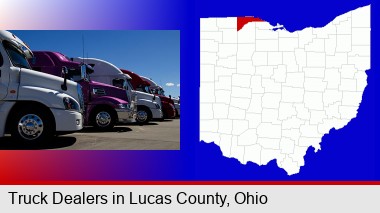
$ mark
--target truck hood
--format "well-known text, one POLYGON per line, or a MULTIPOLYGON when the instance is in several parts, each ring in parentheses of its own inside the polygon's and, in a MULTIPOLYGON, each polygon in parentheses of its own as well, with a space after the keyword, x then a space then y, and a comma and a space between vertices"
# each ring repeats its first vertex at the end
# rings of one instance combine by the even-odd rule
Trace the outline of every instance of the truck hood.
POLYGON ((174 101, 171 99, 165 96, 161 95, 158 96, 162 99, 160 100, 170 103, 174 105, 174 101))
POLYGON ((126 91, 123 89, 99 82, 95 81, 90 81, 91 91, 92 93, 94 88, 102 89, 105 93, 106 94, 94 94, 94 96, 109 96, 117 98, 125 101, 128 102, 126 91))
POLYGON ((137 99, 142 100, 140 99, 150 100, 154 103, 155 102, 161 106, 161 101, 160 97, 156 95, 155 98, 155 100, 153 100, 154 95, 147 93, 146 93, 139 91, 133 90, 133 93, 135 93, 137 97, 137 99))
POLYGON ((20 84, 26 86, 33 86, 40 87, 53 90, 58 92, 61 93, 67 94, 73 98, 79 103, 80 103, 79 91, 78 90, 77 83, 73 81, 69 80, 67 80, 67 90, 62 90, 61 85, 63 84, 64 80, 63 78, 54 76, 52 75, 27 69, 22 68, 20 74, 20 84))

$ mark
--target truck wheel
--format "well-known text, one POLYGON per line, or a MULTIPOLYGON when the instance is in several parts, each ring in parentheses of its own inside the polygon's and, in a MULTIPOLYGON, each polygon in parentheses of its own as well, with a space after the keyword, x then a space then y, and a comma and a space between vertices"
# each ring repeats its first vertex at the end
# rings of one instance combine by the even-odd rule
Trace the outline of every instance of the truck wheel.
POLYGON ((116 118, 115 114, 112 110, 103 108, 95 111, 95 113, 93 113, 92 119, 91 119, 94 126, 95 127, 100 130, 111 130, 114 126, 116 122, 116 118))
POLYGON ((36 107, 30 107, 28 108, 23 108, 17 111, 13 114, 14 118, 11 120, 11 124, 10 129, 12 137, 17 141, 24 142, 22 143, 28 144, 41 143, 48 142, 52 137, 54 132, 54 128, 53 118, 43 110, 36 107))
POLYGON ((145 124, 147 123, 151 120, 152 116, 150 110, 147 109, 142 107, 140 108, 138 108, 137 112, 136 121, 141 124, 145 124))

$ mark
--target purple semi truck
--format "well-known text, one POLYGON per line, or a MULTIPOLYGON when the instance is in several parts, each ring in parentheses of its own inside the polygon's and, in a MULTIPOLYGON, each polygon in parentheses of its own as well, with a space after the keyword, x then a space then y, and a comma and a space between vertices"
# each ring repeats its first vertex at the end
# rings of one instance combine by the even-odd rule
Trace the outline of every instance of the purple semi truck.
POLYGON ((111 130, 117 122, 128 123, 136 121, 136 107, 127 97, 125 90, 109 85, 90 80, 90 75, 93 71, 91 66, 81 63, 71 61, 64 55, 58 52, 44 51, 33 51, 35 57, 29 60, 33 70, 61 77, 62 73, 62 67, 66 67, 68 70, 68 78, 77 82, 82 86, 85 111, 84 125, 88 125, 93 126, 100 130, 111 130))

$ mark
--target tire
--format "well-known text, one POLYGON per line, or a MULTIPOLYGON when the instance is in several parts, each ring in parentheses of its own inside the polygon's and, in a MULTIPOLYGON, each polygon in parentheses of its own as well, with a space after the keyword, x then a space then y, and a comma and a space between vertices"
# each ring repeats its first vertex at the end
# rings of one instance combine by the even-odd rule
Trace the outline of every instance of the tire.
POLYGON ((35 106, 24 107, 16 111, 12 116, 13 117, 10 124, 10 129, 11 135, 14 140, 25 144, 26 145, 30 145, 40 143, 45 143, 49 141, 53 136, 55 132, 55 127, 54 118, 43 109, 35 106))
POLYGON ((137 111, 136 122, 140 124, 145 124, 149 122, 152 118, 152 114, 151 114, 150 110, 144 107, 138 107, 137 111))
POLYGON ((115 112, 113 110, 105 108, 98 108, 100 109, 95 109, 95 110, 92 114, 91 118, 91 122, 94 127, 99 130, 107 131, 112 129, 115 125, 117 117, 115 112))

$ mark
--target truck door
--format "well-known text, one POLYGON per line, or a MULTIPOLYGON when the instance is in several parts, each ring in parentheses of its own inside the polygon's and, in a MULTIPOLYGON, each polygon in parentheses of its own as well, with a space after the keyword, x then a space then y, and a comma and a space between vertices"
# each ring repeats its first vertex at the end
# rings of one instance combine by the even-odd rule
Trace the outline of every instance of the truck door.
POLYGON ((8 74, 7 76, 8 72, 6 72, 4 65, 4 60, 2 55, 0 51, 0 100, 2 100, 7 96, 8 84, 9 77, 8 74))

